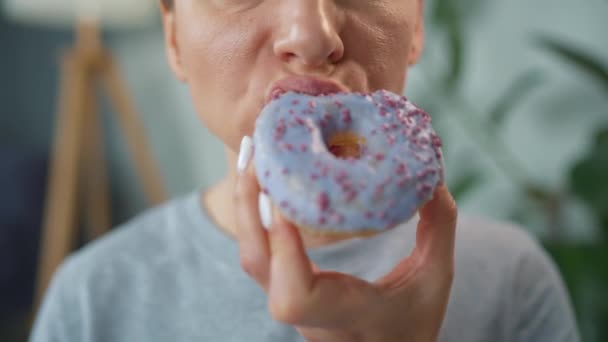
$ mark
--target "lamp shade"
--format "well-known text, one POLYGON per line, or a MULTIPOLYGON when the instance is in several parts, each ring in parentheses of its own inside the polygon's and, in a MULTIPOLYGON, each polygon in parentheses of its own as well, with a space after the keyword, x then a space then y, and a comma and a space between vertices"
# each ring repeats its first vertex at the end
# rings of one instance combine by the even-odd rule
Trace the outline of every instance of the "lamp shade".
POLYGON ((153 0, 4 0, 4 12, 12 19, 29 24, 51 26, 73 26, 77 19, 84 19, 95 20, 105 28, 132 28, 150 23, 157 13, 157 2, 153 0))

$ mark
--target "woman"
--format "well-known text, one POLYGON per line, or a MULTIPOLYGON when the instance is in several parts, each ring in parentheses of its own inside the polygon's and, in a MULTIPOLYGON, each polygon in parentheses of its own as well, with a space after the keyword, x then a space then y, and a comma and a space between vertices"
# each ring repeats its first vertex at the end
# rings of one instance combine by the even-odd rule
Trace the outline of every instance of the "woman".
POLYGON ((341 341, 578 341, 578 333, 561 278, 540 247, 520 228, 460 215, 445 185, 440 187, 415 220, 372 238, 336 241, 309 236, 278 217, 271 217, 268 199, 260 193, 251 165, 251 135, 257 114, 275 85, 314 94, 330 86, 366 92, 384 88, 400 94, 404 89, 408 66, 418 62, 424 43, 423 0, 163 0, 162 12, 169 63, 177 77, 188 85, 201 120, 225 145, 231 171, 213 188, 172 201, 137 218, 69 258, 56 274, 33 330, 32 341, 341 341))

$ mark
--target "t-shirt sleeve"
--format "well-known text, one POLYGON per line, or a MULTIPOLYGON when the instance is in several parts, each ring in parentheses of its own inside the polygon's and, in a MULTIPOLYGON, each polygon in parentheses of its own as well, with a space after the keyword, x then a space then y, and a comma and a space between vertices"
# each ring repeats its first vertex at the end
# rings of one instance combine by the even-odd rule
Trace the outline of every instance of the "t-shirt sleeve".
POLYGON ((78 290, 73 278, 70 264, 69 259, 61 265, 55 273, 39 309, 29 338, 29 342, 70 342, 83 341, 77 328, 81 325, 79 321, 79 305, 77 304, 78 290))
POLYGON ((512 341, 523 342, 579 342, 580 338, 571 303, 565 287, 557 268, 550 257, 538 243, 534 242, 524 253, 519 260, 515 276, 513 312, 515 325, 513 331, 515 335, 512 341))

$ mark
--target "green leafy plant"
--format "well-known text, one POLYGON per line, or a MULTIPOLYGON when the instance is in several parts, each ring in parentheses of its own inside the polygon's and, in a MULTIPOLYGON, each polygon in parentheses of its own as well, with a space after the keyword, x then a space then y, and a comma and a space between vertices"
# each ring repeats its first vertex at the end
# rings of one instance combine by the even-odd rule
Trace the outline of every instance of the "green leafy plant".
MULTIPOLYGON (((422 104, 441 119, 441 108, 447 106, 459 115, 457 121, 484 153, 519 190, 528 212, 541 212, 549 234, 542 242, 559 268, 571 294, 584 341, 608 341, 608 293, 604 292, 608 281, 608 180, 608 114, 604 124, 599 125, 590 142, 590 147, 576 162, 566 167, 567 178, 564 183, 552 189, 537 183, 527 170, 535 165, 525 165, 515 158, 507 142, 500 140, 500 132, 509 116, 523 101, 535 95, 534 91, 549 82, 542 68, 534 68, 523 72, 514 79, 488 108, 481 110, 474 106, 472 97, 462 91, 459 86, 466 74, 465 53, 468 43, 466 26, 475 21, 470 17, 479 11, 470 9, 479 2, 471 0, 462 3, 449 0, 437 0, 432 3, 427 24, 445 40, 447 48, 446 66, 439 68, 437 64, 427 68, 428 88, 422 104), (584 243, 572 241, 566 238, 563 216, 567 206, 574 198, 583 202, 592 214, 601 232, 599 240, 584 243)), ((548 58, 554 58, 568 66, 567 70, 586 77, 608 96, 608 60, 557 38, 546 35, 534 35, 531 44, 547 53, 548 58)), ((450 182, 450 188, 458 202, 484 184, 483 172, 474 166, 470 166, 462 175, 450 182)), ((527 212, 513 208, 512 218, 526 227, 527 212)))

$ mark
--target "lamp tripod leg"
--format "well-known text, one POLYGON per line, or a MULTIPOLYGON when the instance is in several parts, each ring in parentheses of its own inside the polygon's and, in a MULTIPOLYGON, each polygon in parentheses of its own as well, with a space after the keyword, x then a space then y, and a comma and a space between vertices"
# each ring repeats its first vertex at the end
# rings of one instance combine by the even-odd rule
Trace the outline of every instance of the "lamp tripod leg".
POLYGON ((93 72, 91 81, 84 90, 85 94, 84 129, 83 144, 82 173, 84 204, 84 212, 88 236, 86 240, 92 240, 104 235, 112 226, 110 203, 109 185, 105 155, 103 121, 97 106, 96 85, 97 87, 96 79, 97 73, 95 69, 93 72))
POLYGON ((38 309, 44 294, 56 269, 73 246, 77 223, 76 207, 78 188, 78 168, 81 151, 83 109, 83 96, 82 91, 85 87, 87 82, 87 72, 85 62, 79 58, 78 54, 71 52, 62 57, 60 95, 54 138, 49 165, 49 171, 45 209, 41 234, 41 243, 37 279, 37 286, 34 301, 34 310, 38 309))
POLYGON ((168 197, 162 181, 161 174, 155 162, 149 147, 146 142, 147 141, 144 127, 141 123, 139 114, 135 109, 132 103, 125 84, 115 63, 111 56, 107 56, 104 65, 102 73, 102 80, 116 114, 120 126, 135 164, 136 171, 142 183, 144 192, 148 200, 151 205, 157 205, 162 202, 168 197))

